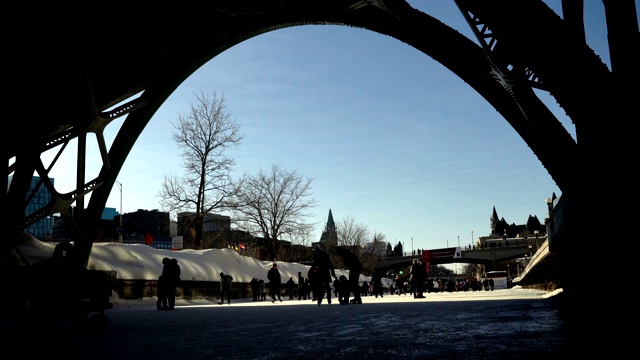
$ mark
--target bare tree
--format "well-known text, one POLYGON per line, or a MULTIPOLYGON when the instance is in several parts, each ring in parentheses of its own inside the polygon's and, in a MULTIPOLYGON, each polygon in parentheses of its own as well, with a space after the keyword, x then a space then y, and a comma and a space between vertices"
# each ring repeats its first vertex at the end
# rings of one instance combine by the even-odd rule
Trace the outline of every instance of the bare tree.
POLYGON ((307 211, 316 206, 316 200, 310 197, 312 178, 302 178, 296 171, 286 171, 278 165, 272 165, 269 173, 262 170, 253 175, 245 174, 242 179, 242 191, 238 194, 234 217, 239 228, 254 233, 260 233, 266 242, 267 250, 271 260, 275 261, 280 249, 280 241, 284 236, 292 239, 301 238, 306 238, 309 231, 316 224, 309 224, 304 221, 307 217, 311 216, 307 211))
POLYGON ((474 278, 478 276, 483 273, 483 265, 479 264, 476 264, 471 263, 467 264, 464 264, 462 268, 462 273, 465 277, 470 278, 474 278))
MULTIPOLYGON (((338 246, 348 247, 360 260, 362 263, 362 254, 370 235, 367 226, 361 223, 357 223, 353 216, 340 219, 336 225, 337 235, 337 242, 338 246)), ((336 266, 343 267, 342 258, 339 256, 331 256, 332 260, 336 266)))
POLYGON ((194 229, 194 248, 201 249, 203 234, 203 224, 205 215, 215 210, 219 211, 228 208, 230 198, 237 194, 239 184, 233 181, 230 175, 235 165, 234 159, 227 156, 226 152, 229 148, 238 146, 241 142, 240 125, 234 121, 226 110, 226 100, 223 93, 219 98, 215 93, 209 95, 202 92, 196 94, 197 105, 191 104, 189 115, 179 116, 177 124, 172 123, 174 128, 173 139, 180 148, 183 161, 184 176, 166 175, 158 195, 162 208, 176 216, 178 212, 192 212, 191 222, 188 227, 194 229))
POLYGON ((337 227, 338 243, 341 246, 345 246, 349 247, 353 250, 364 248, 365 244, 369 239, 370 234, 367 226, 361 223, 357 223, 353 217, 347 217, 338 221, 337 227))
POLYGON ((372 241, 366 244, 361 255, 361 260, 365 273, 371 274, 375 269, 380 268, 385 266, 386 262, 386 245, 387 247, 386 236, 383 234, 374 234, 372 241))

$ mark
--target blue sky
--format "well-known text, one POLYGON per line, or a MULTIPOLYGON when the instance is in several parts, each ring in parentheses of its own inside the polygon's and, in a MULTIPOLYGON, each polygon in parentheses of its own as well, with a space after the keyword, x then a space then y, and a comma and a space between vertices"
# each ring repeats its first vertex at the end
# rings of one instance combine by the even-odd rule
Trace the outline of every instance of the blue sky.
MULTIPOLYGON (((172 139, 172 125, 196 101, 195 93, 202 91, 226 95, 228 112, 241 126, 244 137, 241 145, 227 153, 236 159, 235 177, 277 164, 313 179, 312 192, 319 204, 307 222, 318 224, 310 240, 319 241, 330 208, 336 221, 350 216, 374 233, 384 234, 393 245, 403 241, 407 250, 416 249, 430 249, 458 245, 467 245, 476 237, 489 235, 489 221, 494 205, 500 217, 511 223, 524 224, 530 214, 536 216, 543 222, 547 211, 545 198, 561 193, 544 167, 520 137, 500 115, 464 82, 430 57, 395 39, 366 30, 332 25, 315 25, 284 29, 257 36, 233 47, 208 62, 179 87, 153 117, 134 146, 118 177, 122 185, 122 212, 127 213, 142 209, 159 209, 157 194, 165 174, 181 174, 179 151, 172 139)), ((585 1, 587 41, 608 66, 609 61, 602 1, 585 1)), ((475 41, 454 1, 408 1, 413 6, 437 18, 475 41)), ((75 175, 66 165, 74 162, 62 159, 51 173, 60 192, 74 187, 75 175)), ((575 138, 575 130, 571 122, 545 92, 537 93, 575 138)), ((120 210, 120 189, 115 185, 106 205, 120 210)), ((113 122, 104 134, 109 145, 122 123, 121 119, 113 122)), ((560 0, 546 2, 561 15, 560 0)), ((99 171, 89 166, 88 177, 99 171)))

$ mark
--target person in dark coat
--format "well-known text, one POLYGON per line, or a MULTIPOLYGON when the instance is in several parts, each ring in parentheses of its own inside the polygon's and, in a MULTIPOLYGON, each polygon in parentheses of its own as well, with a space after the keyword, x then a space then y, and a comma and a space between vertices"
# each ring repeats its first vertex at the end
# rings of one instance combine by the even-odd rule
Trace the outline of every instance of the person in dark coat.
POLYGON ((181 270, 179 265, 177 259, 170 259, 166 258, 166 264, 163 258, 163 264, 164 264, 162 276, 163 276, 163 280, 166 284, 166 293, 168 305, 168 310, 174 310, 177 291, 177 286, 180 281, 181 270))
POLYGON ((341 275, 338 279, 334 281, 334 285, 338 293, 338 300, 341 305, 349 305, 349 297, 351 289, 350 288, 350 283, 346 276, 341 275))
POLYGON ((160 275, 158 279, 157 286, 157 300, 156 304, 157 306, 157 310, 168 310, 167 299, 167 291, 166 293, 167 288, 166 281, 164 275, 160 275))
POLYGON ((309 269, 307 274, 308 290, 310 291, 309 296, 309 297, 313 302, 317 301, 317 295, 319 291, 316 287, 318 283, 318 282, 313 279, 316 277, 317 272, 317 268, 316 266, 312 264, 309 269))
POLYGON ((404 279, 401 274, 397 274, 395 279, 396 287, 398 295, 399 296, 402 294, 406 294, 404 290, 404 279))
POLYGON ((413 291, 414 298, 424 298, 424 284, 426 280, 426 270, 424 265, 420 259, 415 259, 411 267, 410 274, 410 280, 413 291))
POLYGON ((336 252, 343 260, 345 266, 349 271, 349 276, 348 280, 349 288, 349 293, 347 293, 347 301, 351 290, 354 294, 354 299, 350 302, 353 304, 362 304, 362 301, 360 293, 359 279, 363 269, 362 265, 356 254, 347 249, 340 247, 336 247, 336 252))
POLYGON ((321 249, 317 244, 313 252, 313 263, 317 270, 313 280, 318 285, 313 288, 318 290, 318 294, 313 293, 317 300, 318 305, 320 305, 325 293, 327 294, 327 300, 328 304, 331 304, 331 287, 332 277, 336 278, 334 267, 327 253, 321 249))
POLYGON ((377 298, 378 296, 383 297, 382 275, 382 268, 377 268, 372 275, 373 290, 372 293, 377 298))
POLYGON ((272 303, 275 303, 276 297, 282 303, 280 291, 281 281, 281 276, 276 263, 274 262, 271 269, 268 271, 267 278, 269 281, 270 294, 272 299, 272 303))
POLYGON ((220 300, 219 304, 223 304, 224 303, 225 295, 227 298, 228 304, 230 304, 231 296, 231 289, 232 281, 233 279, 231 275, 225 274, 222 271, 220 274, 220 287, 221 291, 220 296, 220 300))
POLYGON ((310 280, 307 278, 305 278, 301 288, 302 294, 303 294, 302 299, 305 300, 310 299, 311 296, 309 295, 311 290, 310 280))
POLYGON ((305 278, 303 277, 301 272, 298 272, 298 300, 302 300, 304 297, 306 300, 306 295, 304 292, 305 278))
POLYGON ((290 277, 286 284, 289 297, 289 300, 294 300, 294 296, 293 295, 294 289, 296 286, 296 284, 292 277, 290 277))
POLYGON ((250 282, 250 284, 252 291, 253 298, 252 301, 258 301, 260 296, 260 285, 258 279, 254 277, 250 282))
POLYGON ((362 285, 361 290, 361 295, 364 296, 368 296, 369 290, 369 283, 365 280, 362 285))
POLYGON ((163 266, 163 270, 161 275, 159 276, 157 286, 157 310, 168 310, 167 297, 167 275, 165 275, 167 271, 167 267, 169 263, 170 259, 165 257, 162 261, 163 266))
POLYGON ((263 279, 261 279, 259 280, 259 284, 260 294, 259 301, 265 301, 266 299, 266 285, 263 279))

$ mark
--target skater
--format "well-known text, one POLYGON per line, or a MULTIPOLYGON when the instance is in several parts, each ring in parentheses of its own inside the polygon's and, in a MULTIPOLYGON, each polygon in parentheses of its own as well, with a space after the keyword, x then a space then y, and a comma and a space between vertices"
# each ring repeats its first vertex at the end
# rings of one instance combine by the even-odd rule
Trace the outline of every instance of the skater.
POLYGON ((337 279, 333 265, 327 253, 320 248, 317 244, 313 252, 313 258, 314 258, 312 267, 316 267, 317 271, 313 276, 312 282, 315 283, 314 288, 314 296, 317 300, 319 306, 322 302, 325 292, 327 296, 327 303, 331 305, 331 287, 332 277, 337 279), (316 289, 318 293, 316 295, 316 289))
POLYGON ((174 310, 177 291, 177 286, 181 279, 180 280, 181 271, 177 259, 168 259, 167 263, 164 267, 163 271, 164 279, 166 283, 166 290, 168 306, 168 310, 174 310))
POLYGON ((259 282, 259 288, 260 294, 259 301, 265 301, 266 299, 266 293, 267 293, 266 289, 266 285, 263 279, 260 279, 259 282))
POLYGON ((274 262, 271 269, 268 271, 267 278, 269 280, 270 296, 271 294, 272 303, 275 303, 276 297, 281 303, 282 301, 280 292, 281 280, 281 276, 276 263, 274 262))
POLYGON ((167 288, 166 281, 164 277, 164 275, 160 275, 158 279, 157 292, 157 310, 168 310, 167 301, 167 291, 166 293, 167 288))
POLYGON ((334 281, 334 285, 338 293, 338 300, 341 305, 349 305, 350 284, 346 276, 341 275, 338 279, 334 281))
POLYGON ((292 277, 286 282, 287 290, 289 296, 289 300, 294 300, 294 289, 296 286, 296 284, 292 277))
POLYGON ((250 282, 250 284, 252 291, 252 297, 253 295, 252 301, 258 301, 260 296, 260 284, 257 278, 254 277, 250 282))
POLYGON ((222 272, 220 272, 220 276, 221 278, 220 282, 221 292, 219 305, 224 303, 225 296, 226 294, 227 299, 227 303, 230 304, 231 296, 231 287, 232 281, 233 279, 231 275, 225 274, 222 272))
POLYGON ((349 276, 348 281, 349 287, 349 291, 347 294, 347 301, 351 290, 354 294, 353 300, 350 302, 353 304, 362 304, 359 281, 360 275, 362 273, 363 269, 361 262, 355 254, 349 250, 341 247, 336 247, 336 253, 343 258, 344 265, 349 271, 349 276))

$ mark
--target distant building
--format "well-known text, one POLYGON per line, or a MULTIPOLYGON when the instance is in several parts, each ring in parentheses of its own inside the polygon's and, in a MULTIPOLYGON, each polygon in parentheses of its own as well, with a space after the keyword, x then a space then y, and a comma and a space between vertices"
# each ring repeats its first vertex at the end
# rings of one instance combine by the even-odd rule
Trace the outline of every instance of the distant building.
POLYGON ((115 217, 119 217, 119 212, 114 208, 109 207, 105 207, 101 216, 101 219, 104 220, 114 220, 115 217))
POLYGON ((534 239, 536 236, 536 230, 538 237, 542 238, 546 236, 546 225, 540 223, 539 219, 535 216, 529 215, 526 224, 516 225, 515 223, 509 224, 507 222, 504 218, 499 218, 496 210, 494 206, 490 221, 490 235, 488 236, 479 237, 475 245, 481 247, 485 247, 489 242, 499 240, 505 241, 511 239, 511 243, 516 244, 520 241, 524 242, 528 239, 534 239))
MULTIPOLYGON (((219 248, 229 243, 233 242, 233 237, 242 235, 240 234, 231 234, 231 220, 229 216, 216 214, 204 214, 203 225, 203 239, 202 248, 219 248)), ((195 233, 194 228, 195 216, 195 212, 182 212, 177 214, 177 230, 176 232, 178 236, 183 236, 183 241, 185 248, 192 248, 195 241, 194 237, 195 233)))
MULTIPOLYGON (((27 195, 27 199, 31 198, 25 210, 25 215, 32 214, 43 208, 51 201, 52 197, 50 193, 44 184, 40 183, 40 176, 33 176, 31 182, 27 195)), ((25 231, 40 240, 51 240, 53 235, 53 230, 54 220, 53 216, 48 216, 44 218, 26 228, 25 231)), ((13 178, 13 174, 8 177, 8 185, 7 192, 13 178)), ((54 178, 50 178, 52 184, 54 184, 55 180, 54 178)))
MULTIPOLYGON (((203 225, 203 231, 210 232, 230 230, 231 226, 231 221, 229 216, 214 214, 204 214, 203 225)), ((195 212, 182 212, 177 214, 178 217, 177 222, 177 234, 184 236, 187 229, 192 228, 195 218, 195 212)))
MULTIPOLYGON (((144 210, 140 209, 132 213, 126 213, 122 215, 123 231, 123 242, 128 243, 134 242, 135 243, 145 242, 145 238, 151 237, 152 241, 167 242, 171 242, 170 231, 170 220, 169 213, 156 210, 144 210)), ((119 222, 119 218, 116 220, 119 222)))
POLYGON ((540 223, 539 219, 535 216, 530 215, 525 225, 508 224, 504 218, 499 219, 495 207, 493 207, 493 211, 490 220, 490 236, 495 237, 503 237, 506 235, 507 238, 523 237, 533 235, 535 230, 538 230, 539 234, 546 233, 546 229, 545 225, 540 223))

